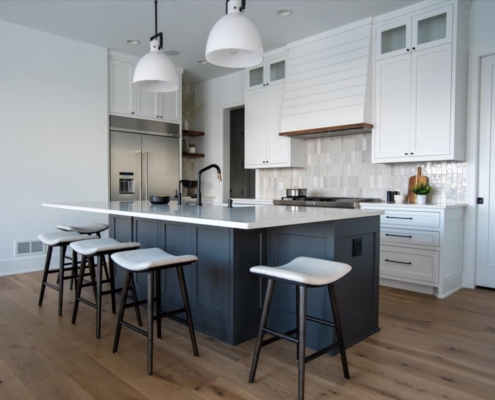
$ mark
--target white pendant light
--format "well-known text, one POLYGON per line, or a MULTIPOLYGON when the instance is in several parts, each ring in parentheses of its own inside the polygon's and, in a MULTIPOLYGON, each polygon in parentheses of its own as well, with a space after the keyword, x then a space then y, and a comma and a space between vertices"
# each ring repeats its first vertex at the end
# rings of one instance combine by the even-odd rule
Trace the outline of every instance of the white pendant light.
POLYGON ((218 20, 211 30, 207 41, 205 58, 210 63, 218 66, 230 68, 245 68, 254 66, 260 64, 263 60, 263 48, 261 38, 255 26, 244 14, 245 4, 246 0, 227 0, 227 14, 218 20))
POLYGON ((133 79, 133 86, 145 91, 154 92, 171 92, 179 90, 179 78, 175 66, 168 56, 163 51, 163 33, 157 33, 157 0, 155 0, 155 35, 150 38, 150 52, 141 58, 135 68, 133 79))

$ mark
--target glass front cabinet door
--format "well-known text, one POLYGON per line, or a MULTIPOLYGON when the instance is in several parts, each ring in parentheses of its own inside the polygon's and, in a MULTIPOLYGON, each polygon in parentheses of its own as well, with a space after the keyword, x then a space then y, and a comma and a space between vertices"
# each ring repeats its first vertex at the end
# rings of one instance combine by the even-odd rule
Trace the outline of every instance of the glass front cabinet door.
POLYGON ((285 82, 286 72, 286 54, 282 55, 274 56, 265 59, 262 63, 254 67, 246 69, 246 91, 254 90, 273 85, 281 84, 285 82))
POLYGON ((452 42, 452 23, 453 5, 451 5, 412 17, 412 50, 419 50, 441 45, 452 42))
POLYGON ((406 54, 411 51, 411 18, 400 20, 393 23, 377 27, 376 30, 376 41, 375 45, 376 51, 376 58, 377 60, 400 55, 406 54))
POLYGON ((267 75, 265 79, 265 83, 272 84, 277 84, 285 82, 286 70, 286 55, 282 56, 270 58, 266 60, 266 71, 267 75))
POLYGON ((265 76, 265 70, 264 63, 263 63, 255 67, 247 69, 247 86, 246 90, 253 90, 258 89, 263 87, 265 76))

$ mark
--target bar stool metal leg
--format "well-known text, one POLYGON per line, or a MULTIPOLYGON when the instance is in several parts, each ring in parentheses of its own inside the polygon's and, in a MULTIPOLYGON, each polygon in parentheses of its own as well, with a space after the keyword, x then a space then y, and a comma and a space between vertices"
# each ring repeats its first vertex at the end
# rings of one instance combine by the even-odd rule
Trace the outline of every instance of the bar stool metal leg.
MULTIPOLYGON (((121 322, 123 321, 124 314, 126 306, 127 295, 132 277, 132 272, 126 271, 125 275, 125 279, 123 289, 121 295, 120 305, 114 342, 113 349, 113 353, 117 353, 121 332, 122 326, 121 322)), ((137 302, 137 298, 134 298, 134 301, 137 302)))
POLYGON ((194 356, 198 357, 199 355, 195 334, 190 306, 185 280, 184 274, 182 266, 177 266, 177 272, 181 289, 184 306, 186 310, 186 314, 188 326, 190 334, 191 341, 192 343, 194 356))
MULTIPOLYGON (((299 312, 300 296, 299 287, 295 285, 296 299, 296 303, 295 307, 296 313, 296 328, 297 330, 296 335, 296 339, 299 340, 299 312)), ((296 359, 299 360, 299 350, 300 346, 298 341, 296 344, 296 359)))
MULTIPOLYGON (((132 272, 130 272, 130 285, 131 293, 134 303, 136 303, 134 307, 135 307, 135 310, 138 323, 139 326, 143 326, 140 310, 138 303, 137 305, 138 299, 134 278, 134 276, 132 272)), ((127 291, 126 294, 127 296, 127 291)))
POLYGON ((102 274, 103 270, 102 265, 102 258, 101 254, 98 258, 97 271, 96 270, 97 276, 97 289, 96 287, 97 295, 96 306, 97 310, 96 321, 96 338, 100 339, 101 335, 101 321, 102 299, 102 274))
POLYGON ((345 346, 343 337, 342 328, 338 303, 337 297, 335 292, 335 288, 333 284, 329 284, 328 288, 331 304, 337 339, 339 343, 339 348, 344 375, 345 379, 350 379, 350 376, 348 368, 345 346))
POLYGON ((299 296, 299 302, 298 306, 299 310, 298 335, 299 340, 298 347, 298 400, 304 400, 305 373, 305 365, 306 361, 305 357, 306 335, 306 314, 307 292, 307 288, 304 286, 298 286, 299 296))
MULTIPOLYGON (((161 309, 161 270, 156 270, 155 273, 155 287, 156 307, 156 311, 157 315, 160 315, 161 309)), ((162 336, 162 322, 161 318, 157 318, 157 338, 161 338, 162 336)))
POLYGON ((39 306, 42 306, 45 290, 48 274, 52 253, 53 247, 51 246, 47 246, 47 253, 46 257, 45 264, 42 281, 39 300, 39 306))
POLYGON ((110 276, 109 279, 110 279, 111 299, 112 309, 112 313, 115 314, 116 312, 116 308, 115 287, 114 266, 113 260, 109 257, 109 267, 110 273, 109 271, 110 276))
POLYGON ((64 273, 65 255, 67 247, 66 245, 61 245, 60 248, 59 270, 59 289, 58 310, 58 315, 62 317, 63 300, 64 278, 64 273))
POLYGON ((92 257, 86 257, 87 261, 89 264, 89 268, 91 280, 93 284, 92 287, 94 295, 95 301, 96 304, 97 298, 97 282, 95 269, 94 258, 92 257))
POLYGON ((264 333, 263 329, 266 327, 270 305, 272 299, 275 282, 271 279, 269 279, 264 302, 259 330, 252 365, 249 379, 249 383, 253 383, 254 381, 260 353, 262 345, 264 333))
POLYGON ((79 271, 79 275, 76 284, 76 292, 75 296, 76 296, 74 304, 72 320, 70 323, 75 324, 77 316, 79 303, 79 300, 81 296, 82 287, 84 279, 85 272, 86 266, 86 257, 83 256, 81 260, 80 270, 79 271))
POLYGON ((74 282, 77 278, 77 254, 73 249, 72 252, 72 256, 71 260, 72 264, 72 277, 70 283, 70 290, 73 290, 74 284, 74 282))
POLYGON ((154 271, 148 271, 148 281, 147 304, 147 329, 148 327, 147 336, 148 362, 148 375, 152 375, 153 371, 153 335, 154 305, 153 296, 154 298, 154 271))

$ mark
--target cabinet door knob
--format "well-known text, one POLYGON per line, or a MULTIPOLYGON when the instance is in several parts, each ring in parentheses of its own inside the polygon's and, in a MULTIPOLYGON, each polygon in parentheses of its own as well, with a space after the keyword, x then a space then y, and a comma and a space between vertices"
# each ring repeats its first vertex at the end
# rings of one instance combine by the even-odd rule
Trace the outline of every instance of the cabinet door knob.
POLYGON ((413 155, 415 154, 411 152, 411 155, 413 155))
POLYGON ((131 114, 134 114, 134 112, 131 112, 131 114))
POLYGON ((408 155, 408 153, 405 153, 405 155, 408 155))
POLYGON ((270 83, 265 84, 268 86, 269 84, 270 83))
POLYGON ((405 49, 408 51, 410 51, 410 49, 405 49))
POLYGON ((416 50, 416 48, 414 47, 411 49, 416 50))

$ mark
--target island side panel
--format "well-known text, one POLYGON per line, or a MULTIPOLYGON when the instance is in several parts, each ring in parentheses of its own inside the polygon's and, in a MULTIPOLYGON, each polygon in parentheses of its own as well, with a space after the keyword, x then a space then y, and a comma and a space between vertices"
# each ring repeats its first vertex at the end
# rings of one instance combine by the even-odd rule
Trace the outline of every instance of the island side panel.
POLYGON ((266 265, 267 261, 267 229, 245 230, 236 229, 231 231, 231 243, 233 266, 233 279, 231 287, 231 295, 233 299, 234 344, 238 344, 256 337, 257 335, 260 321, 263 298, 261 279, 250 272, 250 267, 258 265, 266 265))
MULTIPOLYGON (((335 285, 339 299, 346 345, 352 345, 378 330, 378 283, 379 217, 370 217, 273 228, 268 229, 268 264, 272 266, 280 266, 299 256, 305 256, 345 262, 354 266, 353 271, 335 285), (362 255, 352 257, 352 241, 357 238, 362 241, 362 255)), ((295 300, 296 286, 277 282, 270 312, 269 323, 272 328, 282 331, 288 331, 296 327, 295 300)), ((333 321, 327 288, 308 288, 308 315, 333 321)), ((307 346, 319 350, 335 341, 333 328, 307 321, 307 346)))

